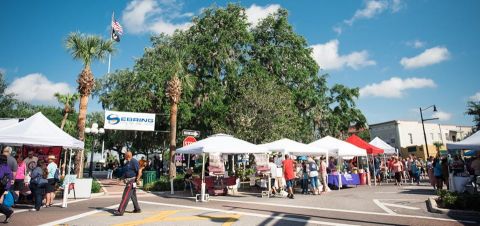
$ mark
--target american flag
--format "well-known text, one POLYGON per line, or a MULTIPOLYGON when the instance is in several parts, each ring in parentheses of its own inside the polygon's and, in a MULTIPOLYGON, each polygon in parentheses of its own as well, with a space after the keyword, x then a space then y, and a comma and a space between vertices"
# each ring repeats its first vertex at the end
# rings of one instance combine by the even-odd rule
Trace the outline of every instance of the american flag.
POLYGON ((118 21, 117 21, 113 18, 112 17, 112 21, 111 25, 114 31, 118 33, 120 35, 124 34, 123 33, 123 30, 121 25, 120 25, 118 21))

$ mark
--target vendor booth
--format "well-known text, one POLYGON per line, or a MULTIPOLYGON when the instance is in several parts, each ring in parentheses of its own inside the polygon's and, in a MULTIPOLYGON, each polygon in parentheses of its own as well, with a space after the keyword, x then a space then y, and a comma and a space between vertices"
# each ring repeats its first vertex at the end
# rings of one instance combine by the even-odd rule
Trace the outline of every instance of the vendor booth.
MULTIPOLYGON (((258 146, 266 149, 271 152, 281 152, 282 155, 287 154, 295 156, 302 156, 300 157, 309 156, 322 156, 320 155, 328 156, 328 150, 320 147, 307 145, 296 141, 284 138, 276 141, 264 144, 258 145, 258 146)), ((277 173, 274 175, 270 175, 274 173, 268 173, 268 189, 267 196, 270 196, 271 186, 270 181, 270 177, 273 177, 275 179, 275 183, 279 185, 277 186, 281 188, 280 184, 284 184, 283 182, 279 182, 280 180, 283 181, 283 173, 282 168, 279 167, 276 171, 277 173)), ((270 172, 275 172, 274 170, 270 172)))
MULTIPOLYGON (((346 139, 346 141, 358 147, 366 150, 367 154, 372 156, 372 159, 374 159, 374 155, 384 154, 384 150, 370 144, 363 140, 359 137, 355 135, 351 135, 350 137, 346 139)), ((375 171, 379 170, 381 169, 376 169, 375 163, 375 159, 373 162, 373 173, 374 177, 378 174, 380 173, 375 171)), ((376 179, 374 179, 374 183, 376 186, 376 179)))
MULTIPOLYGON (((25 154, 29 150, 39 150, 39 158, 51 155, 56 155, 57 159, 61 159, 59 157, 62 148, 73 149, 84 149, 84 142, 76 139, 63 131, 47 118, 40 112, 39 112, 21 122, 11 125, 0 130, 0 144, 14 146, 23 146, 22 150, 25 154)), ((77 197, 81 196, 83 190, 90 196, 90 187, 84 189, 80 189, 78 185, 76 193, 77 197)), ((67 197, 65 191, 64 198, 63 207, 66 207, 66 201, 67 197)), ((70 166, 67 168, 70 170, 70 166)), ((90 186, 91 184, 91 178, 90 180, 90 186)))
POLYGON ((378 137, 376 137, 371 141, 368 143, 374 146, 384 150, 384 154, 388 156, 397 155, 397 152, 395 148, 391 146, 387 143, 378 137))
MULTIPOLYGON (((463 140, 458 142, 450 143, 446 144, 448 150, 467 150, 480 151, 480 131, 477 132, 463 140)), ((455 175, 451 173, 449 177, 449 181, 450 185, 449 187, 451 191, 460 192, 464 192, 465 186, 468 182, 472 181, 474 175, 469 175, 465 172, 455 175)))
MULTIPOLYGON (((339 165, 344 163, 342 161, 345 159, 349 160, 355 157, 363 156, 367 156, 366 150, 344 141, 334 138, 330 136, 325 137, 320 139, 309 144, 309 146, 317 147, 325 149, 329 151, 328 155, 339 159, 339 165)), ((342 177, 342 172, 333 172, 328 175, 328 179, 331 184, 339 188, 341 188, 343 184, 341 183, 344 181, 348 181, 347 185, 356 185, 360 184, 360 179, 356 181, 356 177, 360 177, 360 175, 357 175, 345 173, 343 175, 349 175, 344 178, 342 177), (338 177, 334 180, 333 177, 338 177)), ((360 169, 359 173, 363 173, 360 169)))
MULTIPOLYGON (((220 155, 221 154, 237 154, 260 153, 266 153, 268 151, 254 144, 241 140, 229 135, 223 134, 217 134, 211 136, 207 138, 196 142, 184 147, 177 149, 177 153, 182 154, 193 154, 202 155, 203 162, 202 160, 201 189, 201 193, 197 196, 199 200, 203 202, 208 200, 208 196, 205 195, 207 191, 206 181, 210 180, 205 175, 205 164, 206 154, 220 155)), ((217 175, 214 179, 221 178, 221 180, 225 180, 233 181, 225 176, 217 175)))

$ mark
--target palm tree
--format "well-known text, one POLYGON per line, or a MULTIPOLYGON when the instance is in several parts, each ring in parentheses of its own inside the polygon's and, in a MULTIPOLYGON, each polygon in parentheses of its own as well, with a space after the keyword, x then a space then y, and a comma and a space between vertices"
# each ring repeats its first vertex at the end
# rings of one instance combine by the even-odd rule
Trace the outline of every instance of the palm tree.
POLYGON ((78 99, 79 98, 79 94, 78 93, 72 94, 67 94, 63 95, 59 93, 55 93, 54 95, 59 103, 64 105, 63 113, 63 117, 60 128, 63 130, 67 119, 69 114, 70 113, 74 112, 73 106, 78 99))
POLYGON ((169 143, 170 151, 170 160, 169 175, 172 180, 176 175, 175 157, 176 143, 177 121, 178 105, 181 99, 182 91, 182 86, 186 88, 192 88, 192 80, 191 76, 187 73, 185 65, 185 61, 186 55, 185 51, 169 47, 166 53, 171 56, 171 70, 172 76, 167 83, 166 94, 170 101, 170 145, 169 143))
MULTIPOLYGON (((68 34, 65 44, 67 49, 74 59, 82 61, 84 66, 81 72, 78 76, 77 83, 78 81, 78 91, 80 95, 79 114, 77 124, 79 135, 79 139, 83 141, 85 140, 84 133, 85 128, 88 99, 94 87, 95 81, 94 76, 91 70, 90 65, 93 61, 98 60, 102 61, 107 57, 108 53, 112 53, 115 51, 114 42, 111 40, 105 40, 99 36, 93 35, 87 35, 76 32, 68 34)), ((84 150, 82 150, 75 160, 76 169, 76 173, 79 179, 83 177, 83 156, 84 150)))

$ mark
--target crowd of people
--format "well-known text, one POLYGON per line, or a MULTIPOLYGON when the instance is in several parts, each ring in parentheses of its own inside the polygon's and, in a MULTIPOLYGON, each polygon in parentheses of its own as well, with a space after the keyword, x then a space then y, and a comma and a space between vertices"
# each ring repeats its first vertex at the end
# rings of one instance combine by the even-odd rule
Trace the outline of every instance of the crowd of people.
POLYGON ((30 201, 33 205, 32 211, 39 211, 41 207, 47 208, 51 207, 54 203, 56 188, 59 181, 59 172, 57 164, 55 163, 56 157, 52 155, 47 156, 47 162, 43 159, 37 158, 31 150, 25 160, 21 153, 17 153, 15 157, 12 156, 12 148, 7 146, 3 150, 2 155, 0 155, 0 191, 2 195, 0 198, 0 212, 5 215, 5 224, 11 218, 14 212, 12 208, 17 204, 21 202, 26 202, 30 201))

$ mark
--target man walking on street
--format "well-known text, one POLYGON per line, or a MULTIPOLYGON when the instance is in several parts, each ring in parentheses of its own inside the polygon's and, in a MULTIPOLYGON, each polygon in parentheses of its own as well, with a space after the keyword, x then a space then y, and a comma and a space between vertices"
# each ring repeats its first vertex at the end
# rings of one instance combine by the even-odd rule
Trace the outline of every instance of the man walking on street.
POLYGON ((291 160, 289 155, 287 154, 285 155, 285 159, 282 163, 284 172, 284 176, 285 178, 288 191, 288 198, 292 199, 294 198, 293 191, 294 181, 295 177, 294 170, 294 165, 293 160, 291 160))
POLYGON ((132 154, 129 150, 125 155, 126 164, 124 165, 123 176, 126 184, 120 204, 118 210, 114 211, 114 215, 118 216, 122 216, 130 199, 132 200, 134 207, 133 213, 140 213, 141 210, 138 204, 136 193, 136 188, 142 174, 141 169, 137 160, 132 157, 132 154))

